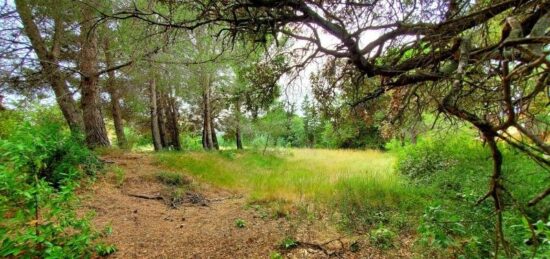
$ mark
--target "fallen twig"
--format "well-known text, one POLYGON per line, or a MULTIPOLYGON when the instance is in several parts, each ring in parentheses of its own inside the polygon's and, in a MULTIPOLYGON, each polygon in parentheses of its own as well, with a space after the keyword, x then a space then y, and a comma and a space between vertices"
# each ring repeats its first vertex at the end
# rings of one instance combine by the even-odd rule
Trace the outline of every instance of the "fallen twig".
POLYGON ((164 200, 164 198, 163 197, 159 195, 155 195, 139 194, 133 194, 129 193, 126 195, 133 197, 145 199, 158 200, 164 200))

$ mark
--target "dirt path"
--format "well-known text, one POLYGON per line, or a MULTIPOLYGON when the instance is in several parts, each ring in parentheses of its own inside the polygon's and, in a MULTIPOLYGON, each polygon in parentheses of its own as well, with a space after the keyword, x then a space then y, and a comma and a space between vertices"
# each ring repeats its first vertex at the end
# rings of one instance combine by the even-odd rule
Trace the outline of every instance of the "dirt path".
MULTIPOLYGON (((112 227, 113 233, 104 239, 105 243, 116 244, 117 252, 110 256, 114 258, 269 258, 272 253, 277 252, 279 244, 294 226, 285 218, 278 219, 261 217, 258 212, 252 209, 246 209, 246 200, 226 191, 213 188, 199 188, 199 192, 211 202, 204 206, 187 203, 175 209, 167 205, 161 200, 144 199, 130 196, 129 194, 143 194, 153 196, 158 195, 165 187, 155 179, 154 174, 164 170, 154 164, 149 154, 127 154, 107 155, 103 159, 111 161, 125 172, 124 182, 119 186, 112 171, 94 184, 83 204, 84 208, 95 211, 94 224, 99 230, 108 225, 112 227), (235 224, 236 219, 243 219, 246 225, 244 228, 237 228, 235 224)), ((301 248, 284 253, 288 258, 327 258, 326 253, 305 243, 301 248)), ((377 251, 365 248, 359 253, 346 252, 338 257, 349 258, 363 258, 384 257, 377 251)), ((323 236, 322 241, 331 237, 325 233, 318 235, 313 229, 306 225, 307 233, 302 232, 298 236, 313 238, 323 236)), ((335 242, 326 246, 336 248, 349 245, 339 242, 335 242)))

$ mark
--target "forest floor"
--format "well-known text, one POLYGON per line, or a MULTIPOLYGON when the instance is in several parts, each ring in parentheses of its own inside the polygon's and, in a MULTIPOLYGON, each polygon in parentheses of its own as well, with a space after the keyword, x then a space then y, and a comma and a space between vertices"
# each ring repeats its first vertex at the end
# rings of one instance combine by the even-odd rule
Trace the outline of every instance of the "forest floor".
POLYGON ((103 242, 116 245, 117 251, 109 257, 116 258, 326 258, 332 257, 343 258, 407 258, 411 256, 409 251, 412 243, 408 237, 401 238, 400 248, 388 251, 370 247, 364 237, 342 234, 326 221, 312 220, 305 221, 288 215, 279 217, 267 217, 262 210, 248 202, 245 193, 227 190, 199 182, 187 196, 198 198, 188 200, 177 207, 171 206, 161 199, 167 187, 156 179, 155 174, 166 169, 155 161, 152 153, 126 153, 114 152, 101 157, 121 170, 123 175, 117 175, 113 172, 108 172, 97 180, 91 187, 82 193, 84 211, 95 211, 93 222, 97 229, 112 228, 112 233, 102 239, 103 242), (286 242, 290 249, 282 248, 285 238, 295 240, 286 242), (239 228, 237 222, 245 223, 239 228))

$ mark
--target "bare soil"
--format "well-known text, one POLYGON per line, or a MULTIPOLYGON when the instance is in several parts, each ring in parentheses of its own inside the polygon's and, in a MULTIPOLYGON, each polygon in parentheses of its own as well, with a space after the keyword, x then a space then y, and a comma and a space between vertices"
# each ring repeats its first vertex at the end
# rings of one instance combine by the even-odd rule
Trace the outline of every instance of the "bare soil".
POLYGON ((316 221, 306 223, 302 220, 294 220, 292 216, 278 218, 266 217, 248 206, 244 195, 214 188, 201 183, 195 190, 199 196, 205 198, 205 203, 186 202, 175 208, 158 198, 166 187, 155 179, 154 174, 164 170, 153 162, 150 154, 144 153, 107 154, 103 159, 111 162, 125 172, 124 181, 120 184, 112 172, 108 172, 83 194, 83 211, 95 211, 94 226, 100 230, 109 225, 114 232, 102 239, 103 242, 116 245, 118 251, 111 255, 112 258, 270 258, 271 254, 278 252, 286 258, 409 258, 410 241, 405 241, 392 251, 382 251, 371 247, 361 238, 347 237, 325 224, 316 221), (297 240, 298 247, 287 250, 280 248, 281 241, 289 236, 297 240), (358 242, 359 251, 350 252, 352 242, 358 242), (234 222, 238 219, 242 219, 246 226, 240 229, 234 222))

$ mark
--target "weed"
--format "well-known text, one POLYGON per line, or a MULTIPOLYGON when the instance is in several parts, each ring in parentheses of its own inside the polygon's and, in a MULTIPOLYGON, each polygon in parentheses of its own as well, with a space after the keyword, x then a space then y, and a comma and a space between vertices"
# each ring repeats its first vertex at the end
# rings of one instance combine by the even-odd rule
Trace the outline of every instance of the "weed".
POLYGON ((238 228, 244 228, 246 226, 246 222, 242 219, 238 218, 240 219, 236 219, 235 222, 235 226, 238 228))
POLYGON ((173 208, 176 208, 183 203, 185 199, 187 194, 187 190, 185 188, 177 187, 171 187, 166 189, 162 192, 165 193, 161 196, 163 196, 166 203, 173 208))
POLYGON ((370 232, 369 236, 370 244, 371 244, 381 249, 386 249, 393 248, 394 246, 394 240, 396 236, 394 232, 389 229, 382 226, 378 228, 371 231, 370 232))
POLYGON ((182 174, 171 172, 160 172, 155 174, 156 179, 163 183, 164 184, 172 186, 182 186, 190 184, 190 180, 186 179, 182 174))
POLYGON ((272 252, 270 255, 270 259, 283 259, 284 257, 278 252, 272 252))
POLYGON ((354 252, 354 253, 359 251, 360 249, 360 245, 358 241, 356 241, 352 242, 349 246, 349 250, 352 252, 354 252))
POLYGON ((114 245, 97 244, 95 248, 96 253, 100 256, 107 256, 116 252, 117 250, 116 246, 114 245))
POLYGON ((298 243, 294 238, 290 237, 285 237, 281 242, 280 247, 283 249, 290 249, 298 246, 298 243))
POLYGON ((125 179, 125 171, 121 168, 117 166, 111 166, 111 170, 114 174, 116 185, 118 188, 122 187, 123 184, 125 179))

